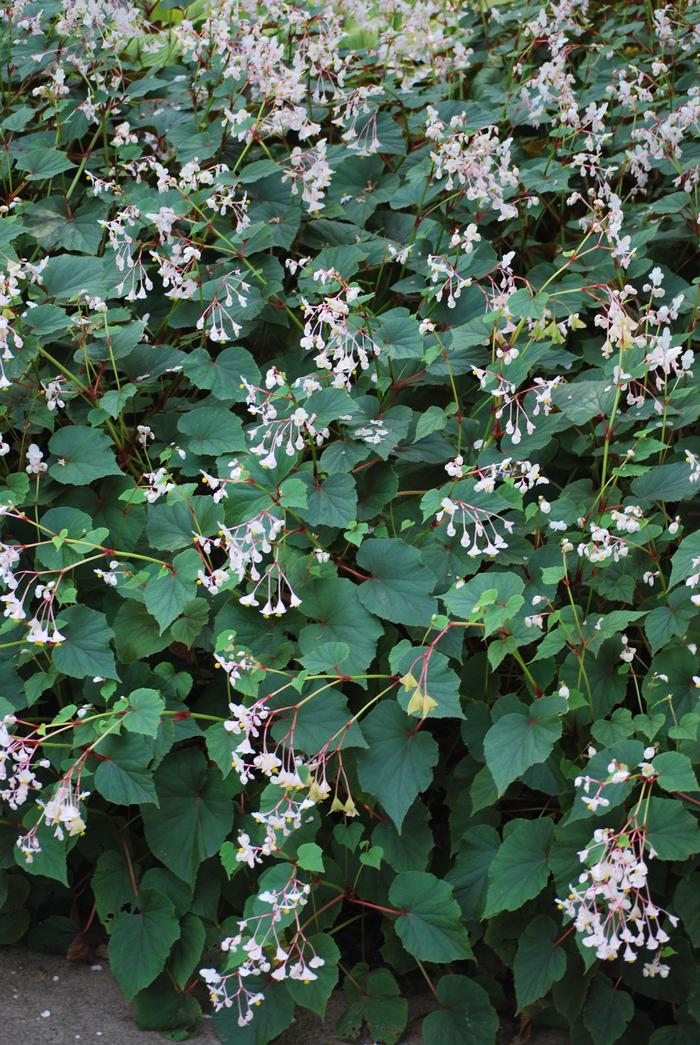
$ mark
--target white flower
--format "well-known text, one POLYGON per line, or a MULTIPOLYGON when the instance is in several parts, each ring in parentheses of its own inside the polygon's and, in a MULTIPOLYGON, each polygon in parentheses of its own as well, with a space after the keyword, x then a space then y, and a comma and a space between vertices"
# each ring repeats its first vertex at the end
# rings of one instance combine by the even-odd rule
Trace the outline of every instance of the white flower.
POLYGON ((26 461, 27 459, 26 472, 29 474, 39 475, 47 471, 47 466, 43 459, 43 451, 35 444, 33 443, 28 446, 26 453, 26 461))

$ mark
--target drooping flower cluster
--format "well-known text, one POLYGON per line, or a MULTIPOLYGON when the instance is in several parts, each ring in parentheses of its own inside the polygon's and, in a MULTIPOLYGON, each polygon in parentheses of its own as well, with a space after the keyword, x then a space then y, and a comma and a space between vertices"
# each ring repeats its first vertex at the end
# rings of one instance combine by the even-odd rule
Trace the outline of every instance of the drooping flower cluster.
POLYGON ((439 304, 445 296, 448 308, 454 309, 463 290, 471 286, 472 278, 461 275, 458 268, 459 262, 455 262, 443 255, 438 256, 428 255, 427 263, 432 283, 436 285, 435 299, 439 304))
POLYGON ((265 509, 250 519, 238 525, 226 526, 222 521, 217 536, 209 537, 197 533, 193 535, 194 544, 202 560, 202 568, 198 573, 198 581, 212 594, 216 594, 233 576, 239 584, 247 578, 254 582, 253 590, 239 599, 242 605, 259 607, 259 592, 266 592, 266 600, 261 612, 264 616, 281 615, 302 602, 294 591, 280 560, 278 545, 280 536, 284 529, 284 519, 265 509), (227 565, 215 566, 212 557, 217 550, 227 556, 227 565), (269 553, 274 555, 273 561, 261 571, 258 567, 269 553))
POLYGON ((245 308, 247 301, 246 292, 250 290, 250 284, 243 279, 238 269, 227 275, 217 289, 211 303, 205 310, 196 323, 196 329, 201 330, 206 329, 208 338, 213 342, 224 343, 237 337, 242 329, 240 324, 233 318, 231 311, 235 300, 241 309, 245 308))
POLYGON ((321 139, 312 148, 304 149, 297 147, 292 150, 289 160, 289 167, 282 177, 282 181, 290 181, 292 194, 297 196, 301 186, 301 198, 309 212, 319 212, 324 206, 325 191, 330 185, 333 172, 326 158, 326 141, 321 139))
POLYGON ((37 767, 47 767, 49 763, 42 759, 33 764, 37 750, 37 740, 30 735, 25 738, 14 735, 12 729, 17 723, 17 718, 13 715, 5 715, 0 721, 0 782, 2 786, 0 797, 14 811, 24 804, 32 792, 40 790, 43 786, 35 771, 37 767))
POLYGON ((0 579, 9 590, 0 597, 0 602, 5 603, 3 616, 17 622, 23 621, 27 627, 26 640, 31 643, 57 645, 64 641, 65 637, 56 625, 57 591, 62 571, 57 571, 57 580, 49 579, 41 580, 46 574, 54 571, 38 571, 26 569, 16 570, 20 560, 21 548, 13 545, 0 545, 0 579), (39 602, 29 620, 25 603, 31 600, 32 595, 39 602))
POLYGON ((511 138, 501 141, 497 127, 488 127, 472 132, 466 130, 466 120, 463 114, 455 115, 446 126, 433 107, 428 106, 428 118, 427 137, 436 143, 435 150, 431 154, 437 179, 446 178, 446 188, 451 191, 456 184, 462 187, 467 199, 476 202, 481 206, 489 206, 497 212, 501 221, 517 216, 517 207, 505 201, 505 196, 518 187, 518 168, 511 163, 511 138))
MULTIPOLYGON (((293 390, 285 392, 274 391, 274 387, 285 384, 284 376, 276 372, 267 376, 267 389, 260 389, 243 379, 247 394, 246 400, 249 412, 261 421, 248 430, 248 438, 255 441, 250 451, 260 458, 260 465, 264 468, 276 468, 277 456, 281 451, 288 457, 293 457, 307 445, 307 440, 321 446, 330 434, 328 429, 316 424, 316 416, 299 404, 293 390), (278 415, 283 410, 283 416, 278 415)), ((308 391, 314 390, 318 385, 315 381, 308 391)))
POLYGON ((257 903, 270 909, 238 921, 238 934, 222 940, 221 949, 226 955, 244 957, 235 972, 222 975, 214 969, 201 969, 200 974, 209 987, 211 1001, 215 1011, 238 1006, 238 1025, 244 1028, 254 1017, 253 1009, 265 999, 261 990, 247 990, 245 980, 251 977, 267 976, 278 982, 289 979, 309 984, 318 978, 317 972, 325 963, 304 934, 299 916, 308 902, 310 886, 298 879, 292 870, 287 882, 279 888, 267 889, 258 894, 257 903))
MULTIPOLYGON (((36 770, 50 770, 51 762, 40 754, 43 737, 35 726, 22 722, 14 715, 5 715, 0 721, 0 798, 14 811, 20 809, 34 793, 41 792, 45 785, 36 770), (14 730, 18 726, 25 726, 29 731, 23 736, 14 730)), ((60 779, 49 798, 36 798, 38 815, 33 826, 17 838, 16 845, 25 863, 30 863, 43 850, 37 833, 42 825, 53 829, 53 836, 61 842, 65 837, 82 834, 86 828, 81 812, 81 805, 90 793, 80 789, 80 760, 60 779)))
MULTIPOLYGON (((302 348, 315 351, 314 361, 319 368, 333 373, 333 386, 350 388, 357 372, 367 370, 373 357, 379 356, 380 350, 361 316, 352 313, 351 307, 361 293, 360 286, 344 284, 339 292, 326 297, 318 304, 312 304, 302 297, 302 309, 305 319, 303 336, 300 342, 302 348)), ((343 284, 342 278, 335 272, 324 273, 316 272, 313 277, 324 282, 330 277, 335 277, 343 284)))
MULTIPOLYGON (((525 434, 532 435, 536 430, 536 425, 532 418, 540 415, 547 416, 551 413, 553 406, 553 394, 563 380, 559 377, 549 378, 535 378, 532 385, 520 389, 501 372, 474 367, 473 372, 480 382, 481 387, 497 400, 493 416, 499 421, 505 417, 505 432, 516 447, 522 441, 524 428, 525 434)), ((504 357, 503 361, 507 364, 509 360, 504 357)))
POLYGON ((256 665, 254 660, 246 650, 235 650, 234 635, 228 635, 227 648, 214 653, 215 667, 225 670, 230 686, 235 688, 237 682, 251 671, 256 665))
MULTIPOLYGON (((629 781, 646 781, 655 779, 656 772, 648 759, 652 759, 656 753, 656 747, 649 747, 644 750, 644 760, 638 764, 639 773, 634 773, 627 764, 614 760, 608 765, 608 776, 603 780, 596 779, 587 774, 575 778, 575 787, 583 789, 579 799, 585 804, 587 809, 592 812, 608 807, 610 803, 603 793, 608 785, 623 783, 629 781), (596 785, 595 792, 591 794, 592 785, 596 785)), ((623 646, 627 648, 627 639, 625 635, 623 646)))
POLYGON ((594 949, 598 959, 612 960, 620 956, 627 963, 637 962, 640 951, 649 950, 655 957, 643 967, 645 976, 668 976, 669 967, 661 963, 661 950, 670 938, 663 925, 664 916, 673 928, 678 925, 678 918, 661 909, 653 901, 648 887, 649 862, 656 854, 646 835, 645 828, 633 816, 619 832, 609 828, 595 829, 591 846, 579 852, 579 858, 586 867, 566 898, 557 901, 558 907, 573 919, 576 931, 581 933, 583 946, 594 949))
MULTIPOLYGON (((610 559, 614 562, 618 562, 628 556, 630 548, 629 544, 622 538, 611 533, 609 529, 594 522, 590 522, 590 538, 580 542, 577 548, 578 554, 592 563, 600 563, 610 559)), ((620 520, 624 520, 625 526, 634 524, 634 517, 618 513, 620 520)), ((623 527, 617 526, 618 530, 623 527)))
POLYGON ((481 555, 496 556, 499 551, 507 548, 508 544, 502 533, 513 533, 514 522, 503 518, 501 514, 457 500, 446 497, 441 500, 441 507, 435 516, 438 523, 447 518, 446 534, 450 537, 456 536, 458 524, 461 528, 460 545, 466 549, 469 556, 474 557, 481 555))
POLYGON ((293 609, 301 605, 302 600, 296 593, 279 559, 277 558, 265 570, 255 584, 252 591, 238 599, 241 605, 259 607, 261 598, 263 602, 260 612, 263 617, 284 615, 289 609, 293 609))

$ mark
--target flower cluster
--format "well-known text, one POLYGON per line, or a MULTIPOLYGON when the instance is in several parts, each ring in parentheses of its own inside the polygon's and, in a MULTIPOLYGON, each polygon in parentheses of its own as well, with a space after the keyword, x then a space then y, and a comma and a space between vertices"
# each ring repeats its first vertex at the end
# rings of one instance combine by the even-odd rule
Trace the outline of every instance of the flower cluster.
POLYGON ((230 313, 235 301, 240 308, 244 309, 247 303, 246 292, 250 290, 250 284, 242 278, 239 269, 227 275, 215 292, 211 303, 205 310, 196 323, 196 329, 201 330, 206 329, 208 338, 213 342, 224 343, 237 337, 242 329, 241 324, 236 321, 230 313))
MULTIPOLYGON (((248 430, 248 437, 256 442, 251 447, 251 452, 260 458, 260 465, 264 468, 275 468, 277 464, 277 455, 282 451, 291 458, 304 449, 308 440, 319 446, 330 436, 328 429, 316 424, 316 415, 308 412, 303 406, 299 405, 293 392, 283 393, 272 391, 255 387, 243 379, 247 394, 248 412, 261 421, 248 430), (279 417, 280 409, 285 413, 279 417)), ((283 375, 276 375, 267 380, 276 383, 284 383, 283 375)), ((307 391, 313 391, 317 385, 314 381, 307 391)))
POLYGON ((13 621, 24 622, 27 628, 26 638, 28 642, 40 645, 49 644, 57 647, 66 638, 56 625, 57 591, 62 574, 58 570, 57 579, 40 579, 46 574, 54 571, 37 571, 25 569, 16 569, 19 563, 21 549, 14 545, 0 545, 0 579, 9 590, 0 597, 0 602, 4 603, 3 616, 13 621), (38 603, 31 618, 27 619, 27 610, 25 603, 30 602, 32 594, 38 603))
POLYGON ((574 927, 582 936, 583 945, 594 950, 597 958, 610 961, 620 956, 627 963, 637 962, 641 949, 653 952, 654 958, 643 967, 645 976, 668 976, 669 967, 661 963, 661 949, 671 939, 661 923, 664 915, 672 927, 678 926, 678 918, 659 908, 652 900, 648 884, 648 861, 656 855, 642 825, 633 817, 619 832, 609 828, 595 829, 591 846, 578 853, 580 861, 587 865, 567 897, 557 901, 558 907, 574 920, 574 927))
POLYGON ((446 178, 446 189, 451 191, 456 183, 462 188, 468 200, 477 202, 481 206, 489 206, 497 212, 501 221, 517 216, 517 207, 505 201, 505 196, 518 186, 518 168, 511 163, 511 138, 501 141, 497 127, 488 127, 472 133, 465 129, 466 120, 462 114, 454 116, 446 126, 433 107, 428 106, 428 120, 427 137, 437 145, 431 154, 436 179, 446 178))
MULTIPOLYGON (((359 371, 367 370, 373 357, 379 356, 380 349, 360 316, 352 313, 351 307, 361 293, 361 287, 347 284, 337 293, 326 297, 318 304, 310 304, 306 299, 302 299, 302 308, 305 320, 303 337, 300 342, 302 348, 315 351, 314 361, 321 370, 331 371, 333 377, 332 383, 336 387, 351 387, 353 379, 359 371)), ((323 278, 323 274, 316 273, 314 278, 323 278)))
POLYGON ((500 550, 505 550, 509 546, 502 533, 512 533, 515 525, 511 520, 505 519, 497 512, 467 504, 466 502, 445 497, 441 502, 441 506, 436 515, 436 522, 441 523, 445 518, 447 521, 446 532, 449 537, 455 537, 457 532, 456 523, 461 527, 460 545, 467 550, 467 554, 472 558, 481 555, 496 556, 500 550))
POLYGON ((298 916, 308 902, 311 887, 291 873, 286 883, 279 888, 265 890, 257 895, 258 905, 270 909, 238 921, 238 934, 222 941, 221 950, 231 957, 240 955, 242 960, 235 972, 222 975, 214 969, 201 969, 200 974, 207 984, 214 1009, 237 1007, 239 1027, 245 1027, 254 1017, 254 1008, 264 1000, 264 992, 257 990, 249 991, 245 985, 246 978, 268 976, 274 981, 295 980, 308 984, 319 978, 316 969, 322 968, 325 963, 305 935, 298 916))
POLYGON ((5 715, 0 721, 0 780, 2 787, 0 797, 14 811, 24 804, 32 792, 40 790, 43 785, 35 773, 37 767, 47 768, 49 764, 47 760, 40 760, 33 764, 37 749, 37 739, 31 736, 24 738, 15 735, 12 731, 18 720, 15 715, 5 715))

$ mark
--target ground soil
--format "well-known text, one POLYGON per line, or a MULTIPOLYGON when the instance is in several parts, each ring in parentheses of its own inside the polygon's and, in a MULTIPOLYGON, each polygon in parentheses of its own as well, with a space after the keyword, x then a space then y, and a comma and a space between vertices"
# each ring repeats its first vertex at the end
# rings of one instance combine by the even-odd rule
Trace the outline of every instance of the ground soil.
MULTIPOLYGON (((157 1033, 140 1031, 134 1022, 106 961, 100 960, 92 965, 68 961, 63 957, 12 947, 0 949, 0 1045, 120 1045, 164 1045, 165 1039, 157 1033)), ((288 1031, 278 1039, 277 1045, 340 1045, 334 1033, 335 1020, 345 1007, 341 991, 330 999, 326 1021, 322 1021, 311 1014, 303 1012, 288 1031)), ((567 1045, 568 1037, 558 1032, 535 1032, 527 1040, 527 1045, 567 1045)), ((218 1041, 209 1020, 205 1020, 198 1036, 192 1040, 193 1045, 207 1045, 218 1041)), ((520 1041, 516 1025, 504 1025, 499 1035, 499 1045, 520 1041)), ((401 1045, 421 1045, 420 1023, 416 1021, 410 1027, 401 1045)), ((429 1007, 429 997, 411 999, 411 1013, 422 1013, 429 1007)))

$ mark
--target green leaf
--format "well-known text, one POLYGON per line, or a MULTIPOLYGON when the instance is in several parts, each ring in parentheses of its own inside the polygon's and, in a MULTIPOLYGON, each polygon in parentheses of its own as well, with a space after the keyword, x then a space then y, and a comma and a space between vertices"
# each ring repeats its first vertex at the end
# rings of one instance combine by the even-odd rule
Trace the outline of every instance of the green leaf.
POLYGON ((65 955, 77 937, 79 932, 78 928, 73 919, 65 915, 52 914, 43 919, 32 927, 27 936, 27 943, 29 947, 49 953, 65 955))
POLYGON ((255 1011, 255 1019, 242 1028, 237 1020, 239 1015, 237 1006, 223 1008, 213 1016, 214 1028, 223 1045, 267 1045, 280 1035, 291 1023, 294 1015, 294 1004, 286 984, 269 983, 266 977, 251 977, 246 980, 246 989, 252 993, 264 993, 264 1002, 255 1011))
MULTIPOLYGON (((404 308, 396 308, 386 312, 381 316, 377 328, 377 337, 382 346, 382 355, 394 359, 421 359, 423 347, 423 340, 416 317, 404 308)), ((434 429, 429 429, 425 434, 434 429)))
POLYGON ((524 604, 523 592, 525 585, 521 578, 513 573, 507 573, 491 569, 478 574, 463 585, 448 592, 444 597, 445 603, 451 614, 465 620, 483 620, 485 625, 484 634, 489 635, 502 628, 511 621, 524 604))
POLYGON ((547 855, 554 833, 554 824, 548 817, 536 820, 517 819, 509 822, 506 835, 489 869, 487 896, 484 917, 490 917, 504 910, 516 910, 526 902, 539 894, 546 884, 549 874, 547 855))
POLYGON ((145 889, 139 893, 137 913, 120 913, 115 919, 109 945, 109 955, 110 967, 128 1001, 139 991, 150 984, 162 970, 173 945, 180 935, 180 929, 172 903, 163 893, 154 889, 145 889))
POLYGON ((593 982, 583 1014, 583 1021, 596 1045, 613 1045, 621 1038, 634 1015, 635 1009, 632 997, 624 990, 614 988, 610 980, 599 975, 593 982))
POLYGON ((435 578, 431 571, 422 565, 418 551, 401 540, 393 538, 380 539, 372 538, 363 543, 357 554, 357 565, 371 576, 359 586, 359 597, 366 609, 383 619, 398 623, 427 627, 436 608, 436 603, 431 594, 435 585, 435 578))
POLYGON ((280 494, 279 502, 282 507, 294 508, 306 508, 308 500, 307 493, 307 485, 297 476, 290 476, 281 483, 279 488, 280 494))
POLYGON ((484 752, 489 770, 497 786, 499 796, 505 792, 510 783, 521 777, 530 766, 544 762, 549 756, 555 743, 562 733, 562 722, 556 713, 562 710, 560 698, 545 697, 533 703, 527 710, 526 714, 516 713, 504 715, 491 726, 484 740, 484 752))
POLYGON ((9 908, 0 911, 0 945, 4 946, 16 943, 24 936, 31 922, 31 916, 29 911, 23 908, 9 908))
POLYGON ((62 301, 76 299, 80 294, 105 295, 117 284, 106 258, 70 254, 52 255, 43 270, 43 282, 50 296, 62 301))
POLYGON ((407 716, 397 704, 386 702, 378 704, 363 722, 363 732, 369 745, 368 750, 358 752, 356 759, 361 786, 380 801, 399 831, 408 810, 417 796, 429 787, 438 758, 438 747, 432 736, 425 730, 415 732, 415 720, 407 716))
POLYGON ((461 922, 461 912, 452 894, 452 888, 447 882, 425 872, 411 871, 398 874, 389 889, 389 903, 403 912, 395 921, 396 932, 407 951, 418 959, 433 962, 446 962, 473 957, 467 934, 461 922))
POLYGON ((695 948, 700 946, 700 906, 697 901, 700 894, 700 872, 695 871, 680 881, 674 895, 672 911, 680 917, 684 930, 695 948))
POLYGON ((670 463, 656 466, 634 480, 631 489, 637 503, 643 506, 659 502, 673 502, 694 497, 697 493, 697 487, 691 483, 689 478, 690 472, 688 465, 684 463, 670 463))
POLYGON ((110 931, 112 918, 128 903, 133 902, 135 895, 128 864, 123 851, 107 849, 99 855, 90 883, 94 897, 98 916, 103 925, 110 931))
POLYGON ((315 843, 304 843, 298 847, 297 854, 297 861, 299 866, 304 870, 321 873, 325 870, 323 858, 323 850, 315 843))
POLYGON ((470 788, 469 794, 472 804, 472 813, 476 813, 480 811, 495 805, 498 797, 496 785, 487 766, 483 766, 475 775, 470 788))
POLYGON ((0 127, 4 130, 19 131, 23 130, 31 120, 35 117, 36 113, 35 109, 27 105, 20 105, 17 109, 0 122, 0 127))
POLYGON ((241 184, 252 184, 277 173, 282 173, 282 169, 279 164, 269 158, 265 158, 251 163, 244 166, 239 176, 239 180, 241 184))
POLYGON ((359 860, 362 865, 371 867, 378 870, 381 866, 383 855, 383 851, 381 847, 374 845, 367 850, 359 854, 359 860))
POLYGON ((223 784, 219 773, 208 767, 203 754, 192 747, 170 753, 154 774, 160 807, 145 806, 142 810, 146 837, 151 850, 169 869, 186 882, 193 883, 199 866, 203 860, 215 854, 230 831, 233 823, 233 805, 231 799, 237 779, 229 777, 223 784))
POLYGON ((561 934, 560 929, 553 920, 544 915, 539 915, 527 925, 519 937, 514 966, 515 987, 519 1011, 541 998, 548 992, 552 985, 563 977, 566 971, 567 960, 565 951, 556 941, 561 934))
POLYGON ((499 849, 501 840, 496 829, 486 824, 476 824, 468 828, 461 843, 454 865, 446 875, 446 879, 453 888, 455 896, 465 917, 475 919, 480 915, 486 893, 489 869, 499 849))
POLYGON ((693 564, 696 559, 700 558, 700 529, 683 538, 671 560, 672 566, 669 587, 672 587, 684 581, 698 570, 693 564))
POLYGON ((4 479, 5 487, 0 490, 0 504, 4 506, 11 504, 17 506, 21 505, 24 500, 27 496, 29 491, 29 478, 25 472, 8 474, 4 479))
POLYGON ((350 646, 344 642, 326 642, 301 657, 300 661, 306 670, 312 673, 327 672, 340 667, 347 659, 350 653, 350 646))
POLYGON ((585 380, 581 380, 570 383, 562 384, 556 391, 553 398, 556 404, 565 416, 576 425, 584 425, 598 415, 609 416, 615 397, 615 386, 608 380, 597 381, 585 380))
POLYGON ((294 744, 298 751, 313 755, 329 744, 329 751, 358 747, 367 748, 367 742, 358 723, 349 724, 353 714, 348 709, 346 698, 340 692, 323 690, 324 683, 320 680, 310 684, 302 690, 304 698, 314 692, 319 692, 318 697, 307 701, 296 710, 292 709, 277 715, 272 730, 273 737, 280 741, 294 724, 294 744))
POLYGON ((224 779, 228 776, 232 768, 232 757, 234 746, 234 735, 224 728, 224 724, 216 722, 205 731, 205 741, 209 758, 217 765, 224 779))
POLYGON ((228 410, 222 407, 210 407, 198 406, 179 419, 178 431, 187 438, 186 447, 191 453, 212 456, 244 450, 246 445, 240 420, 228 410))
POLYGON ((441 1009, 428 1015, 422 1022, 423 1045, 493 1045, 500 1022, 486 991, 478 983, 463 976, 448 975, 442 977, 438 983, 436 993, 441 1009))
POLYGON ((165 894, 172 901, 177 917, 183 917, 193 906, 193 892, 192 888, 164 867, 152 866, 145 871, 141 880, 141 888, 154 888, 165 894))
POLYGON ((185 988, 196 969, 202 955, 206 938, 206 932, 202 919, 188 911, 180 922, 180 936, 173 948, 169 958, 168 965, 169 971, 180 988, 185 988))
POLYGON ((67 637, 61 644, 53 648, 53 663, 57 670, 64 674, 78 679, 97 676, 114 679, 118 678, 114 657, 109 645, 113 633, 107 624, 105 615, 84 605, 74 605, 61 610, 60 619, 62 633, 67 637))
POLYGON ((162 712, 165 708, 165 701, 155 690, 147 688, 139 688, 131 693, 129 697, 129 708, 123 719, 124 728, 128 731, 156 737, 162 712))
POLYGON ((575 799, 567 823, 586 818, 603 816, 625 800, 630 793, 632 785, 628 782, 606 784, 605 797, 610 804, 591 811, 587 805, 587 798, 592 796, 594 792, 590 788, 586 791, 585 778, 589 777, 594 780, 606 780, 609 774, 607 768, 613 760, 632 769, 642 761, 644 746, 641 742, 633 740, 615 742, 610 748, 597 752, 589 761, 582 776, 584 779, 577 789, 575 799))
POLYGON ((163 569, 149 580, 144 590, 144 603, 148 611, 158 622, 161 634, 179 615, 196 594, 195 584, 198 572, 201 568, 201 559, 195 550, 189 549, 178 554, 173 560, 171 569, 163 569))
POLYGON ((152 747, 145 738, 136 734, 127 734, 123 736, 108 736, 97 748, 100 761, 95 774, 95 786, 102 796, 109 801, 123 805, 158 802, 152 773, 145 767, 151 758, 152 747))
POLYGON ((416 433, 415 440, 418 441, 436 431, 444 429, 449 419, 447 412, 439 406, 431 405, 419 418, 416 427, 416 433))
POLYGON ((134 1000, 134 1019, 138 1027, 144 1031, 160 1031, 163 1037, 173 1041, 187 1041, 191 1036, 191 1032, 195 1032, 201 1023, 201 1006, 193 996, 176 989, 170 975, 163 973, 154 980, 149 986, 138 993, 134 1000))
POLYGON ((649 1039, 649 1045, 696 1045, 697 1037, 697 1024, 676 1024, 659 1028, 653 1033, 649 1039))
POLYGON ((697 791, 699 787, 696 776, 689 758, 682 753, 669 751, 659 754, 653 759, 652 766, 658 776, 658 784, 666 791, 672 792, 677 791, 697 791))
POLYGON ((395 871, 423 870, 427 868, 434 845, 434 839, 428 823, 428 810, 422 802, 416 801, 410 808, 402 825, 400 834, 392 822, 387 821, 378 823, 371 834, 374 845, 381 848, 383 861, 389 864, 395 871))
POLYGON ((182 500, 169 501, 165 499, 148 506, 147 534, 150 542, 154 548, 172 552, 192 546, 193 510, 196 514, 198 525, 202 532, 217 529, 217 524, 221 516, 219 508, 210 498, 195 496, 186 501, 182 500))
POLYGON ((368 613, 360 602, 357 585, 343 578, 316 581, 303 590, 300 612, 315 622, 303 628, 299 636, 299 644, 303 654, 310 653, 323 644, 330 642, 345 643, 351 652, 343 665, 343 671, 349 675, 359 674, 366 671, 375 654, 377 638, 382 634, 382 628, 378 621, 368 613))
POLYGON ((58 245, 66 250, 92 255, 96 254, 105 231, 97 222, 105 215, 105 206, 101 200, 91 199, 76 209, 71 211, 63 197, 54 196, 47 199, 34 201, 25 210, 24 216, 33 237, 46 251, 58 245))
POLYGON ((19 169, 28 172, 27 181, 47 180, 76 166, 64 153, 54 148, 43 146, 29 149, 21 156, 16 159, 16 164, 19 169))
POLYGON ((208 619, 209 609, 204 599, 193 598, 187 601, 182 608, 181 614, 173 623, 170 628, 173 641, 181 643, 188 647, 193 646, 195 640, 201 633, 208 619))
POLYGON ((49 450, 58 459, 49 466, 49 474, 59 482, 70 485, 83 486, 105 476, 122 473, 116 463, 109 438, 100 430, 78 425, 71 425, 57 430, 49 441, 49 450))
POLYGON ((357 505, 357 492, 354 478, 348 473, 331 474, 319 484, 315 484, 312 477, 304 476, 306 489, 307 505, 297 508, 298 515, 313 526, 348 527, 355 520, 357 505))
POLYGON ((209 390, 216 399, 227 402, 243 402, 247 393, 242 383, 242 377, 253 384, 259 384, 260 376, 258 367, 250 353, 240 345, 224 349, 213 357, 206 349, 200 348, 188 353, 183 363, 183 370, 187 377, 197 388, 209 390))
POLYGON ((635 731, 635 727, 632 721, 632 715, 628 708, 617 708, 613 714, 610 721, 604 720, 599 720, 592 724, 591 730, 593 737, 600 743, 606 747, 612 746, 616 742, 629 738, 635 731))
MULTIPOLYGON (((11 858, 25 872, 33 876, 43 876, 61 882, 64 886, 68 886, 67 861, 68 853, 78 841, 78 836, 68 836, 61 839, 57 838, 53 828, 47 827, 43 821, 38 822, 39 810, 34 806, 22 820, 23 831, 27 832, 36 826, 36 834, 41 850, 34 853, 31 862, 27 862, 17 845, 13 845, 11 858)), ((13 843, 20 832, 15 828, 13 832, 13 843)))
POLYGON ((408 1009, 406 1000, 400 996, 399 989, 391 972, 385 968, 369 972, 367 965, 363 963, 352 968, 344 983, 344 989, 350 1005, 338 1022, 337 1032, 345 1038, 356 1041, 366 1021, 372 1040, 390 1045, 396 1045, 403 1033, 407 1023, 408 1009))
POLYGON ((120 661, 128 663, 141 660, 150 655, 161 650, 170 644, 171 640, 169 632, 161 635, 159 625, 142 604, 129 601, 120 607, 114 621, 114 639, 116 651, 120 661))
POLYGON ((697 614, 697 609, 691 604, 689 591, 683 587, 670 592, 668 596, 668 604, 656 607, 646 617, 643 625, 651 646, 652 654, 664 647, 675 636, 684 636, 690 623, 697 614))
POLYGON ((662 700, 672 698, 673 706, 676 717, 681 720, 683 716, 698 709, 698 690, 693 679, 697 672, 697 657, 693 655, 687 647, 675 645, 671 648, 664 649, 654 656, 643 684, 649 704, 663 708, 662 700), (666 677, 659 680, 658 675, 662 675, 666 677))
POLYGON ((685 809, 681 801, 653 797, 650 802, 646 819, 647 839, 656 851, 658 857, 662 860, 683 860, 700 851, 700 831, 695 817, 685 809))

